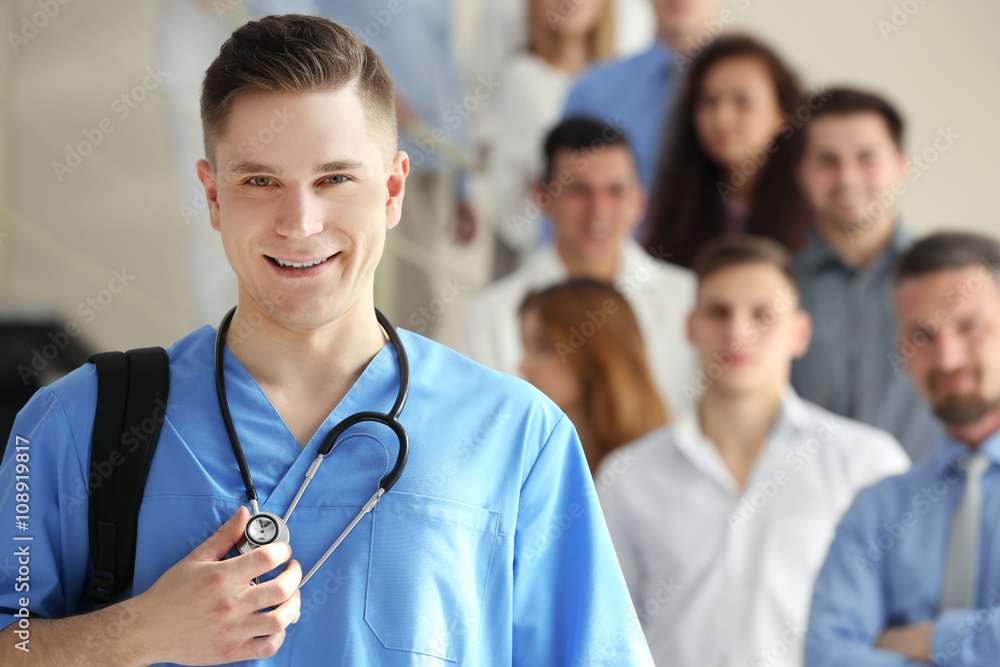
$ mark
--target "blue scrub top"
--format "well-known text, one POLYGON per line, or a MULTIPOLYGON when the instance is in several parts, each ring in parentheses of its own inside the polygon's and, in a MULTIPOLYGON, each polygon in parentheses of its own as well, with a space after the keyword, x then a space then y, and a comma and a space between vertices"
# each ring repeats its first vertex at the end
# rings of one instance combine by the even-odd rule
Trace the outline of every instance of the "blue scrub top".
MULTIPOLYGON (((399 331, 411 364, 410 394, 400 419, 412 442, 408 463, 400 479, 302 590, 302 614, 274 658, 237 664, 271 665, 338 664, 365 665, 651 665, 600 510, 579 441, 568 419, 547 399, 523 381, 484 368, 416 334, 399 331)), ((89 557, 87 483, 96 396, 96 370, 89 364, 39 392, 18 415, 0 472, 0 538, 8 545, 0 559, 0 627, 12 623, 19 597, 29 596, 31 614, 52 619, 86 611, 92 566, 89 557), (15 436, 27 438, 30 457, 30 517, 27 531, 15 528, 15 436), (31 536, 30 592, 15 592, 14 536, 31 536)), ((141 505, 133 593, 141 592, 218 528, 246 499, 243 483, 220 415, 213 378, 214 329, 206 326, 179 340, 170 351, 170 391, 166 416, 141 505)), ((389 410, 398 392, 399 370, 394 350, 387 343, 304 449, 297 443, 255 381, 227 350, 225 361, 227 391, 234 420, 263 509, 283 516, 327 432, 356 411, 389 410)), ((388 428, 361 426, 328 456, 289 521, 293 555, 307 572, 375 490, 378 480, 394 462, 398 445, 388 428)))

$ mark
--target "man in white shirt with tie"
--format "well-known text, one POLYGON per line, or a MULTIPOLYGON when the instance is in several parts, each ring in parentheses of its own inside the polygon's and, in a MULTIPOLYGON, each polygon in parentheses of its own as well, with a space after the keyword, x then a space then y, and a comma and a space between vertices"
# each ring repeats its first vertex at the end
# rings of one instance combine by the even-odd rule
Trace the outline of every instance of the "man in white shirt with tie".
POLYGON ((694 263, 698 281, 696 302, 687 322, 688 337, 699 353, 702 372, 695 386, 702 393, 696 407, 670 424, 610 454, 596 475, 600 497, 631 595, 656 664, 725 667, 769 666, 798 667, 803 665, 804 637, 812 586, 840 517, 860 489, 885 476, 905 471, 909 461, 897 442, 887 433, 833 414, 797 397, 789 383, 791 362, 806 351, 810 336, 810 318, 799 306, 797 289, 789 255, 772 241, 753 237, 723 237, 707 245, 694 263))

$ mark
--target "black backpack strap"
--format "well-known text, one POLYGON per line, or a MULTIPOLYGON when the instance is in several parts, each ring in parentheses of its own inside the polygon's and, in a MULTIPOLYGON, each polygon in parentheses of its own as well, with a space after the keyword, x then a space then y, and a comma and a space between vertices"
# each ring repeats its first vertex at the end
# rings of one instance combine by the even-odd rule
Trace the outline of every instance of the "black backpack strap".
POLYGON ((97 368, 98 390, 89 476, 89 521, 90 551, 95 571, 88 596, 96 609, 115 602, 116 595, 125 589, 133 577, 139 509, 148 472, 164 418, 169 387, 169 368, 167 354, 163 348, 153 347, 121 352, 97 353, 90 358, 97 368))

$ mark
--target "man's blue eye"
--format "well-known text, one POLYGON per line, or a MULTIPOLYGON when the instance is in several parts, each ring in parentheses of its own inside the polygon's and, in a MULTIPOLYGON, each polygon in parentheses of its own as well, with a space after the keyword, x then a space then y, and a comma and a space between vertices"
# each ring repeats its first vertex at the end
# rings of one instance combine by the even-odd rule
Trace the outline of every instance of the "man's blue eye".
POLYGON ((259 187, 265 187, 269 185, 273 182, 269 177, 261 176, 255 176, 249 179, 249 181, 252 184, 259 187))
POLYGON ((342 175, 329 176, 327 180, 335 183, 339 183, 344 182, 348 180, 346 176, 342 175))

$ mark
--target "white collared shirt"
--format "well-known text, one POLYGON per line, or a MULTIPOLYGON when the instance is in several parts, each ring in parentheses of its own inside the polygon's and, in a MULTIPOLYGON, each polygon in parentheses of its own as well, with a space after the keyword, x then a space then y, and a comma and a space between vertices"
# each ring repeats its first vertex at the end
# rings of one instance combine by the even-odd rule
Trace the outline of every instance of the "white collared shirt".
MULTIPOLYGON (((653 380, 672 413, 677 413, 689 404, 696 380, 696 360, 693 349, 686 340, 685 321, 694 304, 696 281, 691 271, 653 258, 629 237, 623 243, 621 258, 614 280, 614 286, 626 298, 636 317, 644 343, 653 380)), ((543 289, 567 279, 567 271, 554 246, 548 243, 530 255, 519 269, 484 290, 471 305, 459 351, 481 364, 516 376, 523 352, 518 314, 521 303, 530 290, 543 289)))
POLYGON ((801 399, 790 388, 742 493, 712 442, 702 434, 695 410, 612 453, 603 461, 596 478, 598 491, 632 598, 656 664, 666 667, 802 667, 804 638, 813 585, 841 516, 862 488, 888 475, 906 471, 910 460, 889 433, 833 414, 801 399))

